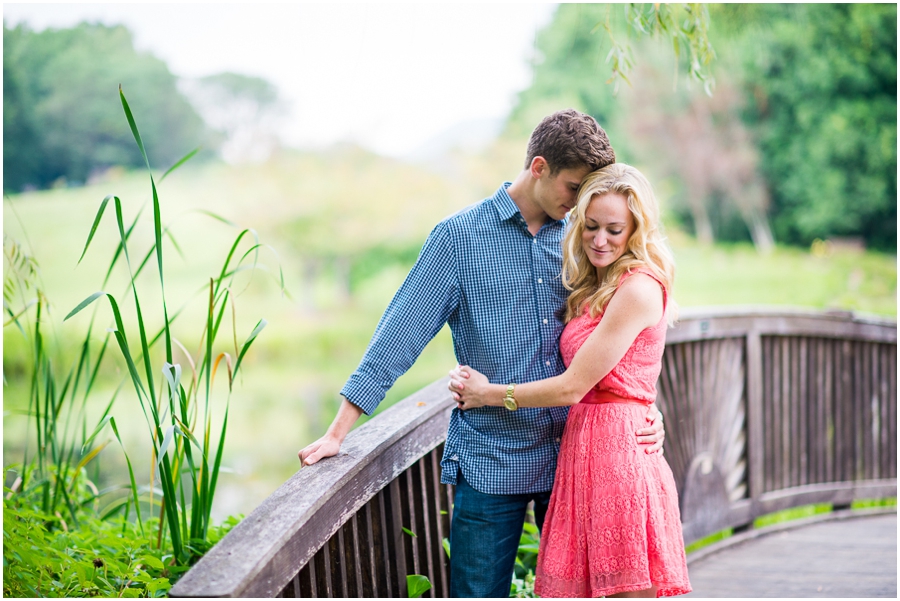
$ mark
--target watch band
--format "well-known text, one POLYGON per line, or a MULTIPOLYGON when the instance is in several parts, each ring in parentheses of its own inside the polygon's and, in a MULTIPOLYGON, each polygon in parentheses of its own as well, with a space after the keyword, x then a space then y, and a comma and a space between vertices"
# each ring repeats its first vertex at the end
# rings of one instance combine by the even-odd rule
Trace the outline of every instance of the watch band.
POLYGON ((506 395, 503 400, 504 407, 510 411, 515 411, 519 408, 517 400, 515 398, 514 394, 516 383, 510 383, 507 387, 506 395))

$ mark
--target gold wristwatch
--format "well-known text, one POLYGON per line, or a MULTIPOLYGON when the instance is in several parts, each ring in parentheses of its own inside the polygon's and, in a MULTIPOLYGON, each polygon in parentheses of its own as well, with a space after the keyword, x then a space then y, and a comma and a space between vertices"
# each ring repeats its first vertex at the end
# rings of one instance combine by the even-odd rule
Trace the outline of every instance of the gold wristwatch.
POLYGON ((515 388, 516 384, 512 383, 507 386, 506 396, 503 400, 504 407, 510 411, 516 411, 519 407, 514 395, 515 388))

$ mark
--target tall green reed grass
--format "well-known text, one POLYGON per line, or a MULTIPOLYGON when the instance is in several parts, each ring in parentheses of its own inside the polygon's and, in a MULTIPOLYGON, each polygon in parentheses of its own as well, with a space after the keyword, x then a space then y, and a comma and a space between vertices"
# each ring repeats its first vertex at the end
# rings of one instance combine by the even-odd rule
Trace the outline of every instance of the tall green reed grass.
MULTIPOLYGON (((77 524, 80 509, 118 486, 101 492, 88 481, 89 494, 84 495, 84 470, 112 440, 101 441, 101 434, 111 429, 125 456, 129 476, 128 495, 107 505, 100 513, 102 518, 121 512, 134 518, 143 535, 145 511, 158 512, 157 546, 171 543, 173 565, 188 565, 209 548, 210 515, 222 465, 232 387, 248 351, 267 323, 261 318, 240 345, 236 334, 235 278, 241 271, 257 269, 262 244, 253 230, 244 229, 237 235, 218 273, 199 289, 206 310, 195 357, 173 334, 171 327, 191 301, 171 313, 165 294, 164 241, 179 249, 170 227, 163 227, 157 184, 134 117, 120 86, 119 94, 125 116, 149 173, 153 224, 153 243, 147 252, 135 256, 131 239, 141 226, 144 207, 126 224, 122 200, 113 194, 102 199, 78 262, 83 261, 111 203, 119 239, 100 289, 73 308, 64 321, 92 306, 92 316, 72 367, 60 370, 45 346, 43 327, 47 305, 36 262, 17 241, 3 238, 8 270, 4 282, 5 325, 14 325, 25 337, 32 352, 28 417, 36 439, 35 450, 26 446, 18 477, 7 494, 39 499, 38 507, 47 515, 58 515, 62 509, 77 524), (148 484, 140 486, 111 409, 128 383, 134 390, 150 436, 153 469, 148 484), (97 378, 102 364, 117 348, 128 372, 95 422, 88 420, 87 401, 96 395, 97 378), (128 285, 125 293, 133 303, 137 340, 127 327, 121 300, 105 290, 114 272, 125 269, 128 285), (156 270, 159 297, 139 291, 138 277, 148 267, 156 270), (113 325, 98 337, 102 315, 97 299, 107 300, 113 325), (162 324, 153 330, 147 317, 151 314, 142 307, 161 308, 162 324), (218 384, 223 393, 214 394, 217 375, 228 382, 218 384), (229 320, 232 334, 226 335, 229 320), (177 348, 181 361, 174 359, 177 348)), ((196 153, 194 149, 159 178, 159 183, 196 153)), ((277 281, 284 293, 283 277, 279 267, 277 281)), ((218 215, 206 213, 217 220, 234 225, 218 215)))
MULTIPOLYGON (((77 360, 67 369, 61 366, 62 360, 52 349, 52 342, 45 339, 45 327, 52 322, 49 315, 50 308, 37 259, 30 254, 21 242, 4 235, 4 255, 6 262, 4 278, 4 327, 14 326, 24 338, 29 352, 28 399, 26 414, 36 442, 34 448, 30 448, 27 435, 21 464, 11 466, 11 471, 18 476, 11 484, 10 492, 26 498, 46 515, 59 515, 61 510, 77 526, 81 508, 90 505, 102 493, 83 478, 83 470, 103 449, 107 442, 83 454, 81 448, 88 429, 87 402, 93 388, 107 349, 106 340, 97 350, 90 327, 80 345, 77 360)), ((105 418, 115 400, 116 392, 102 412, 105 418)))

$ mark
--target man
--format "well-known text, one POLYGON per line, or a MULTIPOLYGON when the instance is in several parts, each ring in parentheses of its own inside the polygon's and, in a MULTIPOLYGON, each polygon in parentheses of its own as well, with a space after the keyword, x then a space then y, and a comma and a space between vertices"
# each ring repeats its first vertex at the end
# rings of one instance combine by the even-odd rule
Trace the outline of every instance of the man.
MULTIPOLYGON (((470 365, 497 383, 521 383, 556 376, 565 370, 558 350, 567 293, 561 282, 561 245, 567 212, 573 208, 580 183, 587 174, 616 160, 606 134, 592 117, 570 109, 546 117, 531 134, 524 169, 511 184, 505 182, 494 195, 440 222, 428 237, 418 259, 382 317, 362 361, 343 388, 341 408, 325 435, 298 453, 306 466, 337 453, 343 440, 361 413, 371 414, 398 377, 405 373, 445 323, 450 323, 458 363, 470 365)), ((450 597, 508 597, 517 548, 528 503, 534 500, 537 525, 541 527, 549 501, 559 447, 568 408, 517 409, 486 407, 475 410, 452 412, 442 463, 442 482, 456 485, 451 530, 450 597)), ((648 412, 649 427, 635 434, 651 453, 660 449, 664 434, 654 406, 648 412)))

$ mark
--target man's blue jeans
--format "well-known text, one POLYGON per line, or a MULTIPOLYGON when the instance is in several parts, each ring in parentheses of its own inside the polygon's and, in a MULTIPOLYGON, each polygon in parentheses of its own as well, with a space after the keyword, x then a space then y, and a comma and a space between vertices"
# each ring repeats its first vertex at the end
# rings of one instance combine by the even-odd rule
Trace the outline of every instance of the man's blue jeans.
POLYGON ((528 503, 533 500, 536 524, 541 529, 549 503, 550 492, 511 495, 496 495, 481 493, 468 485, 460 470, 455 491, 453 513, 450 535, 451 562, 450 585, 450 596, 454 598, 505 598, 509 596, 516 555, 523 528, 528 503))

